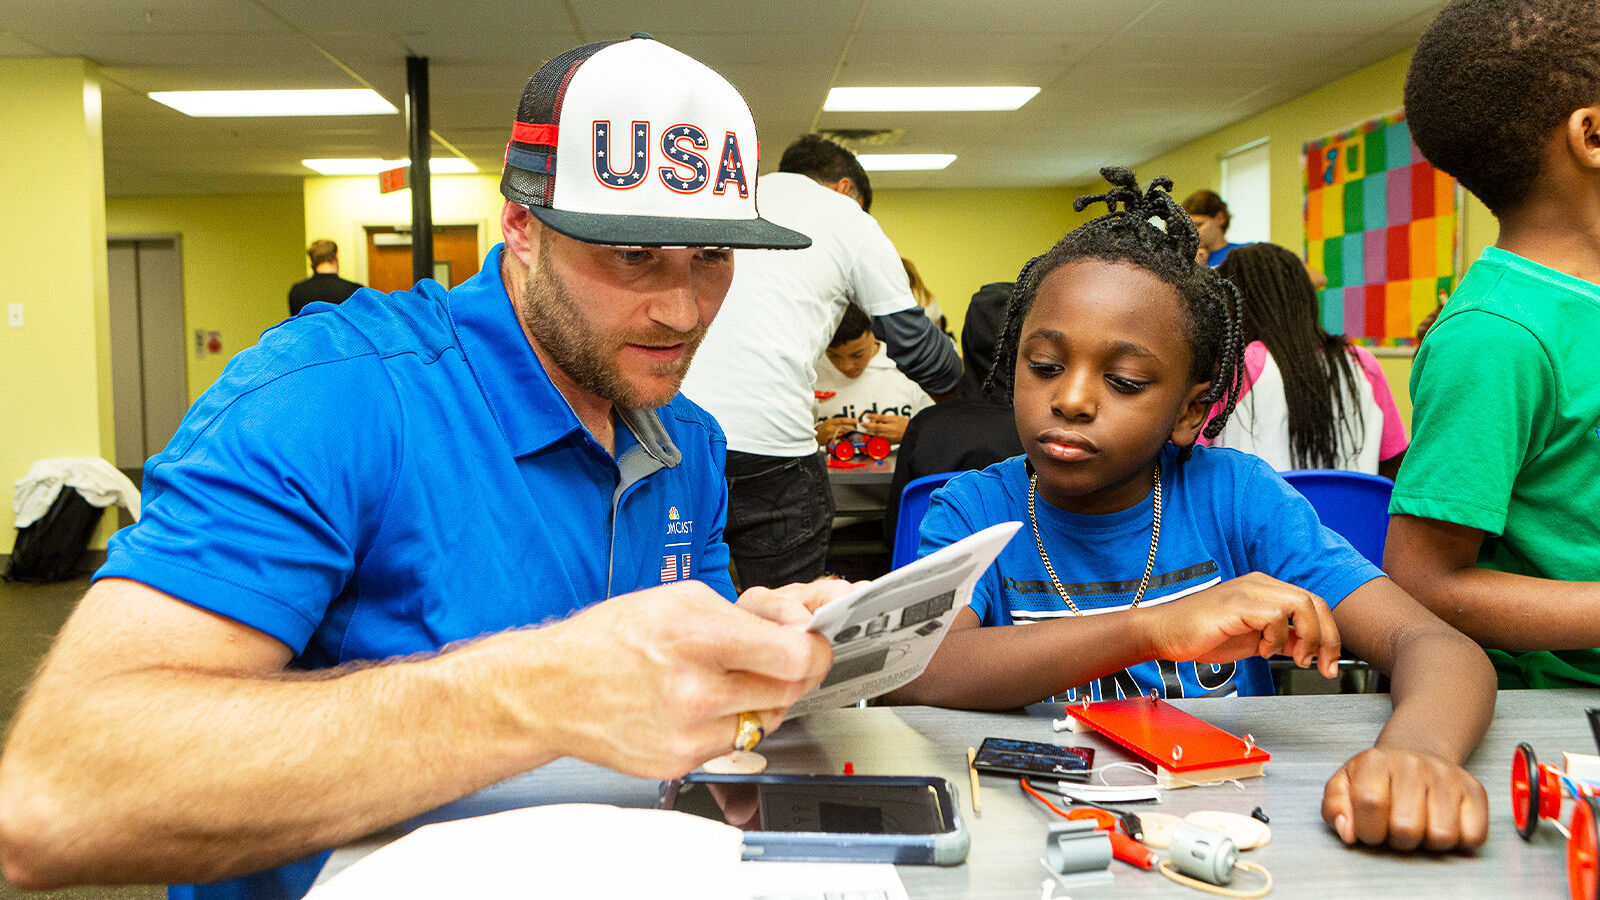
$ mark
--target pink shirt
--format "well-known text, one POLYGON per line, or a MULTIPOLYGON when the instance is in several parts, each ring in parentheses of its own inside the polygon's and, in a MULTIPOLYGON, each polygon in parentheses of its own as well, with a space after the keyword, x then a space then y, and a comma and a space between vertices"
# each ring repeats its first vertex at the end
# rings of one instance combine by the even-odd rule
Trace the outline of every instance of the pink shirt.
MULTIPOLYGON (((1199 444, 1232 447, 1261 456, 1281 472, 1295 468, 1289 451, 1287 407, 1281 373, 1264 344, 1256 340, 1245 348, 1245 385, 1232 417, 1214 441, 1201 437, 1199 444)), ((1350 346, 1365 378, 1368 389, 1355 398, 1345 398, 1345 408, 1359 407, 1362 412, 1360 432, 1353 415, 1340 435, 1339 468, 1376 474, 1378 462, 1392 458, 1407 449, 1408 440, 1385 375, 1373 354, 1363 347, 1350 346)), ((1221 410, 1220 402, 1207 417, 1207 422, 1221 410)))

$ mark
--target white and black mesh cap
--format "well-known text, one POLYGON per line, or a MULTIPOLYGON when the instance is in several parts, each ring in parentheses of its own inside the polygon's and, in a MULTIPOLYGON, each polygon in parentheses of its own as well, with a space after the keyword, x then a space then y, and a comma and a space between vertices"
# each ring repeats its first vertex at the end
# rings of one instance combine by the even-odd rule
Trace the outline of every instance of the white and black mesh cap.
POLYGON ((589 243, 649 247, 666 246, 801 249, 812 244, 808 237, 758 217, 755 196, 758 144, 748 104, 731 84, 709 67, 647 36, 637 35, 627 40, 593 43, 568 51, 546 63, 525 87, 507 151, 501 185, 502 194, 560 233, 589 243))

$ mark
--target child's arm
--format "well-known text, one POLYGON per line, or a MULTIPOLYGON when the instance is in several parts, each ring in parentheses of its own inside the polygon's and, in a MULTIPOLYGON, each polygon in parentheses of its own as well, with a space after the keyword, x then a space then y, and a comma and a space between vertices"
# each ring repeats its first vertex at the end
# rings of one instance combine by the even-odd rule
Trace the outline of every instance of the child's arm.
POLYGON ((1476 848, 1487 836, 1487 797, 1483 786, 1460 765, 1483 736, 1493 712, 1496 683, 1493 668, 1479 647, 1438 619, 1387 578, 1375 578, 1355 590, 1332 610, 1346 648, 1390 674, 1392 712, 1373 747, 1348 760, 1327 783, 1322 808, 1324 820, 1346 841, 1410 850, 1422 847, 1434 851, 1476 848))
POLYGON ((1558 650, 1600 647, 1600 583, 1558 581, 1479 568, 1475 565, 1486 533, 1478 529, 1438 520, 1405 515, 1392 515, 1384 555, 1384 568, 1396 582, 1445 622, 1487 647, 1509 650, 1558 650))
POLYGON ((1290 654, 1302 668, 1315 661, 1325 676, 1333 676, 1339 655, 1339 634, 1326 604, 1313 594, 1256 572, 1162 605, 1082 617, 1063 618, 1024 626, 979 627, 979 616, 969 607, 959 612, 950 632, 919 679, 890 694, 890 701, 976 709, 1011 709, 1031 703, 1135 664, 1158 658, 1226 663, 1252 655, 1290 654))
POLYGON ((857 420, 851 417, 841 416, 834 416, 817 421, 815 427, 816 438, 819 445, 826 445, 834 438, 857 428, 857 420))

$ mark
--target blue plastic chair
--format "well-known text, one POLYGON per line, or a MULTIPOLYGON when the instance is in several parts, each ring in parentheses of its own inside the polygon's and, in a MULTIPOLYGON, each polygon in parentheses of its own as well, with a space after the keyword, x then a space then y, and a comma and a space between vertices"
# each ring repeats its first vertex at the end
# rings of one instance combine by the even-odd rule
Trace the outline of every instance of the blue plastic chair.
POLYGON ((1381 566, 1389 519, 1388 506, 1394 482, 1381 476, 1341 470, 1303 469, 1281 472, 1281 476, 1310 502, 1324 525, 1341 535, 1359 552, 1375 565, 1381 566))
POLYGON ((930 504, 931 494, 951 479, 963 473, 958 471, 921 476, 907 483, 901 495, 892 550, 891 567, 896 569, 915 559, 920 538, 920 523, 930 504))

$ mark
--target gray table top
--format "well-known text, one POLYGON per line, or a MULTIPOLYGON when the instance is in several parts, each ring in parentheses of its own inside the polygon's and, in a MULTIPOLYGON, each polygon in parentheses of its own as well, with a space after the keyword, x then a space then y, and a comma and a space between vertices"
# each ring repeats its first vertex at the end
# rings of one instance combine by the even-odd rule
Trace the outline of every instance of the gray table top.
POLYGON ((894 475, 896 455, 892 453, 887 459, 876 461, 867 460, 863 465, 850 468, 827 468, 827 475, 834 503, 836 517, 862 517, 874 519, 882 519, 889 501, 889 491, 894 475))
MULTIPOLYGON (((1370 745, 1390 710, 1387 694, 1179 700, 1174 703, 1234 734, 1249 734, 1273 755, 1264 777, 1233 784, 1166 791, 1160 805, 1136 807, 1181 815, 1205 808, 1247 813, 1258 805, 1271 817, 1272 843, 1240 857, 1267 867, 1275 878, 1274 897, 1442 896, 1565 897, 1565 839, 1547 822, 1526 843, 1516 836, 1510 809, 1509 782, 1512 750, 1520 740, 1530 742, 1542 760, 1560 762, 1560 751, 1595 752, 1583 710, 1600 704, 1600 691, 1526 691, 1500 693, 1494 724, 1468 765, 1489 792, 1491 829, 1488 843, 1475 854, 1401 854, 1345 847, 1322 822, 1319 809, 1324 782, 1344 760, 1370 745)), ((1100 749, 1096 765, 1129 757, 1096 735, 1054 734, 1048 718, 1018 713, 976 713, 918 707, 880 707, 822 712, 788 723, 760 745, 774 773, 840 772, 849 761, 857 773, 942 775, 955 786, 973 842, 966 863, 953 868, 901 866, 900 875, 913 898, 1038 898, 1045 873, 1038 862, 1052 814, 1021 793, 1015 779, 983 776, 981 816, 972 814, 964 750, 994 736, 1094 745, 1100 749)), ((526 805, 562 802, 607 802, 625 806, 653 806, 659 785, 570 760, 562 760, 445 806, 423 821, 457 818, 526 805)), ((1201 896, 1154 873, 1112 862, 1113 881, 1073 887, 1072 896, 1201 896)))
POLYGON ((845 485, 889 485, 892 481, 897 457, 892 453, 887 459, 874 461, 866 460, 863 465, 847 468, 836 468, 831 466, 826 470, 830 484, 845 485))

